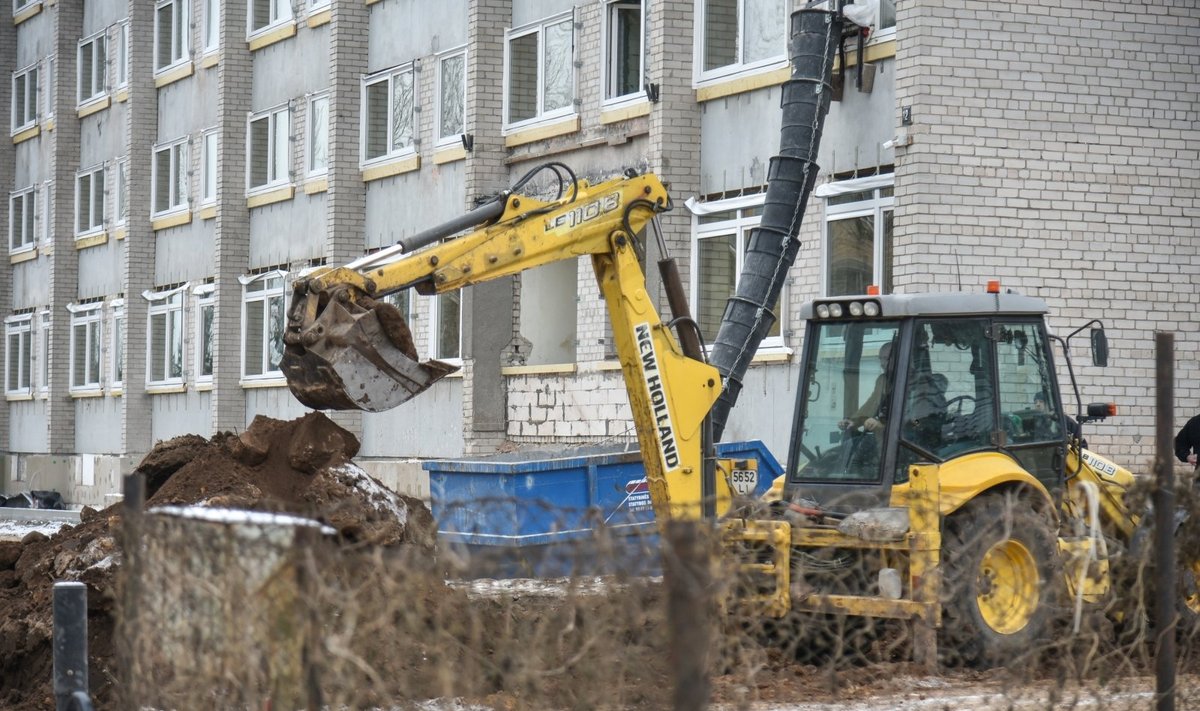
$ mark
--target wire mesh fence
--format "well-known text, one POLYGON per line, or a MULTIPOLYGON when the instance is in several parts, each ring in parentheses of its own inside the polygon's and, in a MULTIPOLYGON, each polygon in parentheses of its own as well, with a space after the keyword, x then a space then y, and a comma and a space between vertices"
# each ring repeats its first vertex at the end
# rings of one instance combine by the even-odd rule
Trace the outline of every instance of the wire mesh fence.
MULTIPOLYGON (((134 519, 122 572, 117 636, 125 641, 128 676, 117 689, 123 708, 447 708, 530 709, 731 708, 825 709, 853 703, 855 708, 942 708, 1154 708, 1155 637, 1162 627, 1153 610, 1155 571, 1143 532, 1107 531, 1104 561, 1073 573, 1050 514, 1009 495, 989 499, 941 522, 940 627, 923 639, 920 620, 851 614, 835 606, 802 610, 803 602, 829 596, 906 597, 911 578, 902 557, 870 547, 793 549, 787 598, 795 607, 768 613, 740 602, 762 590, 747 571, 768 553, 761 545, 732 545, 719 526, 681 524, 662 534, 652 526, 607 526, 599 520, 582 536, 584 513, 548 507, 543 517, 559 516, 564 525, 533 545, 447 542, 437 548, 350 544, 320 526, 294 518, 154 510, 134 519), (1036 563, 1029 580, 999 570, 1025 551, 1036 563), (1100 594, 1080 595, 1078 575, 1107 576, 1111 584, 1100 594), (914 662, 931 642, 936 645, 935 664, 914 662), (897 570, 897 582, 879 571, 897 570)), ((1196 684, 1200 607, 1194 565, 1180 565, 1177 601, 1177 708, 1200 707, 1200 684, 1196 684)), ((1177 537, 1180 561, 1200 561, 1200 502, 1191 488, 1181 488, 1177 537)), ((1126 495, 1129 505, 1142 512, 1147 498, 1140 486, 1126 495)))

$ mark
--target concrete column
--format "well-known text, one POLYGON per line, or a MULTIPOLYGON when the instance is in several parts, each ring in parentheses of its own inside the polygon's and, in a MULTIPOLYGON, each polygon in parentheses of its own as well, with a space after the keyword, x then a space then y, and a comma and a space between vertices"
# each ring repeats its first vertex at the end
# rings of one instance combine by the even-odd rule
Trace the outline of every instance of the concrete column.
MULTIPOLYGON (((15 150, 11 140, 2 140, 0 144, 0 175, 9 176, 7 183, 0 192, 0 225, 8 225, 10 204, 6 196, 8 191, 14 187, 11 176, 15 176, 15 150)), ((17 28, 9 22, 0 23, 0 66, 16 68, 17 28)), ((12 282, 14 270, 11 264, 6 260, 0 263, 0 319, 12 314, 13 304, 12 282)), ((10 451, 9 408, 6 400, 0 397, 0 457, 10 451)), ((11 106, 12 82, 0 82, 0 106, 11 106)), ((7 457, 0 459, 0 482, 5 479, 7 457)), ((40 317, 34 315, 31 339, 35 338, 40 317)), ((38 201, 46 199, 45 194, 39 194, 38 201)), ((6 340, 2 348, 7 349, 6 340)))
MULTIPOLYGON (((691 217, 682 204, 690 196, 697 195, 700 187, 700 156, 701 116, 692 85, 693 59, 693 26, 695 6, 693 0, 656 0, 648 4, 647 82, 659 85, 660 100, 652 105, 649 120, 649 159, 651 168, 667 185, 677 208, 661 217, 667 247, 677 260, 686 285, 691 241, 691 217)), ((655 239, 647 239, 647 274, 648 292, 656 295, 660 313, 665 313, 665 300, 656 264, 661 256, 655 239)))
POLYGON ((49 365, 49 397, 47 402, 49 454, 72 454, 75 447, 75 404, 69 393, 70 371, 70 315, 65 306, 78 296, 78 256, 74 242, 75 175, 80 166, 80 122, 76 114, 77 58, 77 42, 82 35, 83 3, 59 2, 49 9, 55 16, 54 45, 57 56, 55 86, 55 128, 53 132, 52 167, 50 173, 53 177, 52 228, 50 247, 52 262, 49 279, 49 309, 51 317, 49 365))
MULTIPOLYGON (((325 252, 328 264, 341 265, 361 256, 364 250, 365 198, 366 188, 359 165, 360 151, 361 77, 367 72, 370 9, 359 0, 334 0, 332 7, 329 54, 330 60, 329 150, 326 239, 325 252)), ((362 437, 362 413, 354 411, 330 413, 339 425, 362 437)))
MULTIPOLYGON (((463 401, 465 448, 468 453, 492 452, 505 438, 507 423, 506 382, 500 371, 504 352, 512 339, 517 287, 512 277, 465 290, 463 301, 463 401)), ((466 71, 466 131, 474 142, 466 160, 466 208, 474 207, 475 200, 506 188, 510 180, 502 134, 504 35, 502 29, 512 24, 512 0, 470 0, 468 7, 468 63, 466 71)))
POLYGON ((225 0, 220 20, 221 58, 218 68, 218 127, 217 208, 214 257, 215 307, 213 334, 214 365, 211 413, 214 432, 242 430, 246 417, 246 397, 240 385, 241 369, 241 317, 242 287, 237 278, 247 271, 249 256, 249 212, 246 200, 246 145, 247 119, 252 97, 252 61, 246 40, 246 0, 225 0))
MULTIPOLYGON (((123 394, 121 400, 123 452, 136 460, 151 448, 153 435, 150 398, 146 393, 146 356, 148 303, 141 297, 142 292, 154 287, 156 241, 147 216, 151 214, 151 154, 157 134, 158 98, 153 76, 153 43, 131 41, 129 49, 130 76, 126 118, 127 173, 129 214, 122 267, 125 299, 124 353, 125 357, 123 394)), ((154 33, 154 8, 152 4, 134 0, 128 0, 128 11, 131 38, 152 37, 154 33)), ((115 174, 109 177, 110 194, 116 190, 118 182, 115 174)))

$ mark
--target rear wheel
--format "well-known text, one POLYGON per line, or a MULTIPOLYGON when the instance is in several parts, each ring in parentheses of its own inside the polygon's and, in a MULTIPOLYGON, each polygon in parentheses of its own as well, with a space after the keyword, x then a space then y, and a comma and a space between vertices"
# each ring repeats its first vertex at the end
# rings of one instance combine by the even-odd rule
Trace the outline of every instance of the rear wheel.
POLYGON ((1036 649, 1038 642, 1045 638, 1055 617, 1062 581, 1056 553, 1056 538, 1049 519, 1030 508, 1029 502, 1014 495, 990 494, 973 501, 946 520, 943 541, 943 611, 941 653, 944 663, 979 665, 1009 664, 1036 649))

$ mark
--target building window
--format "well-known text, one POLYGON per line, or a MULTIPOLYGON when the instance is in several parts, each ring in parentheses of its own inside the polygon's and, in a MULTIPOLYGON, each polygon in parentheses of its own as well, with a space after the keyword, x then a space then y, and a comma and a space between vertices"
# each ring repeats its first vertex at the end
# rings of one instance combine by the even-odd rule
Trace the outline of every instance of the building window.
POLYGON ((215 202, 217 186, 218 144, 218 134, 215 128, 204 133, 202 137, 202 155, 200 186, 200 204, 209 204, 215 202))
POLYGON ((275 25, 292 20, 292 13, 291 0, 249 0, 249 19, 250 35, 266 30, 275 25))
POLYGON ((196 317, 197 328, 196 337, 195 369, 197 382, 211 382, 213 374, 213 353, 215 306, 214 289, 210 283, 199 287, 194 292, 198 298, 196 317))
POLYGON ((189 17, 187 0, 159 0, 155 7, 155 54, 154 69, 158 72, 182 63, 189 58, 188 51, 189 17))
POLYGON ((56 77, 57 59, 57 55, 50 55, 46 60, 46 67, 44 79, 46 97, 45 108, 46 119, 54 116, 55 112, 56 90, 57 82, 56 77))
POLYGON ((465 96, 466 54, 465 50, 457 50, 438 58, 438 84, 437 135, 439 145, 451 144, 459 141, 465 129, 465 96))
POLYGON ((894 192, 891 173, 881 176, 830 183, 820 186, 813 194, 826 200, 823 259, 823 293, 828 296, 865 294, 869 285, 881 286, 882 293, 892 293, 892 244, 894 192))
POLYGON ((172 290, 156 292, 144 292, 143 297, 150 301, 149 311, 147 380, 149 385, 168 385, 181 383, 183 379, 184 289, 178 288, 172 290))
POLYGON ((38 365, 39 389, 42 393, 47 393, 49 389, 49 362, 51 323, 49 311, 43 311, 40 316, 39 335, 39 361, 38 365))
POLYGON ((328 165, 328 137, 329 97, 327 93, 310 98, 308 108, 307 174, 314 175, 326 173, 328 165))
POLYGON ((11 128, 13 134, 31 127, 37 122, 38 91, 39 77, 38 67, 34 65, 13 73, 12 86, 12 105, 11 128))
POLYGON ((124 362, 125 316, 124 300, 113 301, 112 326, 112 338, 110 346, 111 362, 111 388, 115 390, 123 389, 124 362))
POLYGON ((93 37, 81 41, 78 46, 78 82, 77 99, 79 106, 100 98, 105 94, 106 36, 102 33, 93 37))
POLYGON ((285 305, 284 287, 285 272, 276 271, 242 279, 244 287, 242 322, 243 362, 243 375, 244 379, 275 378, 282 376, 279 368, 284 349, 285 305))
POLYGON ((571 114, 574 110, 574 19, 572 14, 553 18, 538 24, 508 31, 506 35, 505 92, 505 122, 509 127, 571 114))
POLYGON ((701 79, 713 78, 786 60, 787 3, 783 0, 698 0, 703 19, 696 24, 700 35, 701 79))
POLYGON ((461 330, 462 292, 460 290, 436 295, 430 301, 431 314, 430 351, 432 357, 441 360, 455 360, 461 358, 461 330))
POLYGON ((308 4, 310 13, 315 13, 330 6, 331 0, 309 0, 308 4))
POLYGON ((640 94, 644 69, 643 39, 644 35, 642 1, 614 0, 607 3, 606 31, 605 100, 627 98, 640 94))
POLYGON ((248 136, 248 180, 248 186, 251 191, 290 183, 289 162, 290 115, 287 106, 258 114, 250 118, 248 136))
POLYGON ((204 52, 207 53, 215 51, 219 49, 220 37, 220 0, 205 0, 204 27, 204 52))
POLYGON ((72 391, 100 389, 102 328, 101 323, 101 308, 99 303, 82 306, 67 305, 71 313, 70 352, 71 356, 70 387, 72 391))
MULTIPOLYGON (((707 341, 711 343, 720 326, 728 300, 735 293, 752 232, 760 223, 765 195, 757 195, 701 204, 693 208, 695 237, 692 248, 691 298, 696 307, 696 318, 707 341)), ((783 292, 773 310, 776 318, 762 343, 763 347, 783 346, 781 325, 786 321, 781 306, 787 303, 783 292)))
POLYGON ((187 181, 187 159, 188 139, 184 138, 165 145, 157 146, 154 151, 152 194, 152 211, 155 216, 177 211, 186 210, 188 206, 187 181))
POLYGON ((32 315, 7 318, 5 325, 5 394, 11 396, 24 396, 32 393, 32 334, 31 330, 32 315))
POLYGON ((25 251, 33 248, 36 244, 35 219, 37 208, 37 196, 35 188, 31 187, 10 194, 9 231, 9 252, 25 251))
POLYGON ((13 9, 14 15, 24 9, 40 4, 42 0, 13 0, 13 9))
POLYGON ((128 218, 128 159, 122 159, 117 164, 116 218, 115 222, 119 225, 126 225, 128 218))
POLYGON ((130 26, 128 22, 121 24, 118 30, 118 54, 116 68, 117 80, 115 85, 119 88, 123 88, 128 86, 129 82, 129 56, 130 26))
POLYGON ((364 78, 363 101, 363 163, 409 154, 415 150, 416 128, 415 103, 416 91, 414 73, 411 65, 402 68, 364 78))
POLYGON ((76 177, 76 235, 80 236, 103 230, 104 226, 105 213, 104 206, 105 178, 103 166, 78 173, 76 177))

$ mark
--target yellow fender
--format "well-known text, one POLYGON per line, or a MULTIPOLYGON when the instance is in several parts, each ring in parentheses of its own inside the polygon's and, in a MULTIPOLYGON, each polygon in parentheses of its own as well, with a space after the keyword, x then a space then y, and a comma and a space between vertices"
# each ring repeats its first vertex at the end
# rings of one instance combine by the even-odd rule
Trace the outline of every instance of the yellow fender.
MULTIPOLYGON (((940 492, 938 511, 941 516, 947 516, 986 491, 1005 484, 1017 484, 1039 493, 1043 498, 1049 510, 1053 510, 1053 499, 1046 487, 1009 456, 999 452, 979 452, 958 457, 940 465, 937 470, 940 492)), ((911 488, 908 482, 892 486, 891 506, 908 506, 911 488)))

